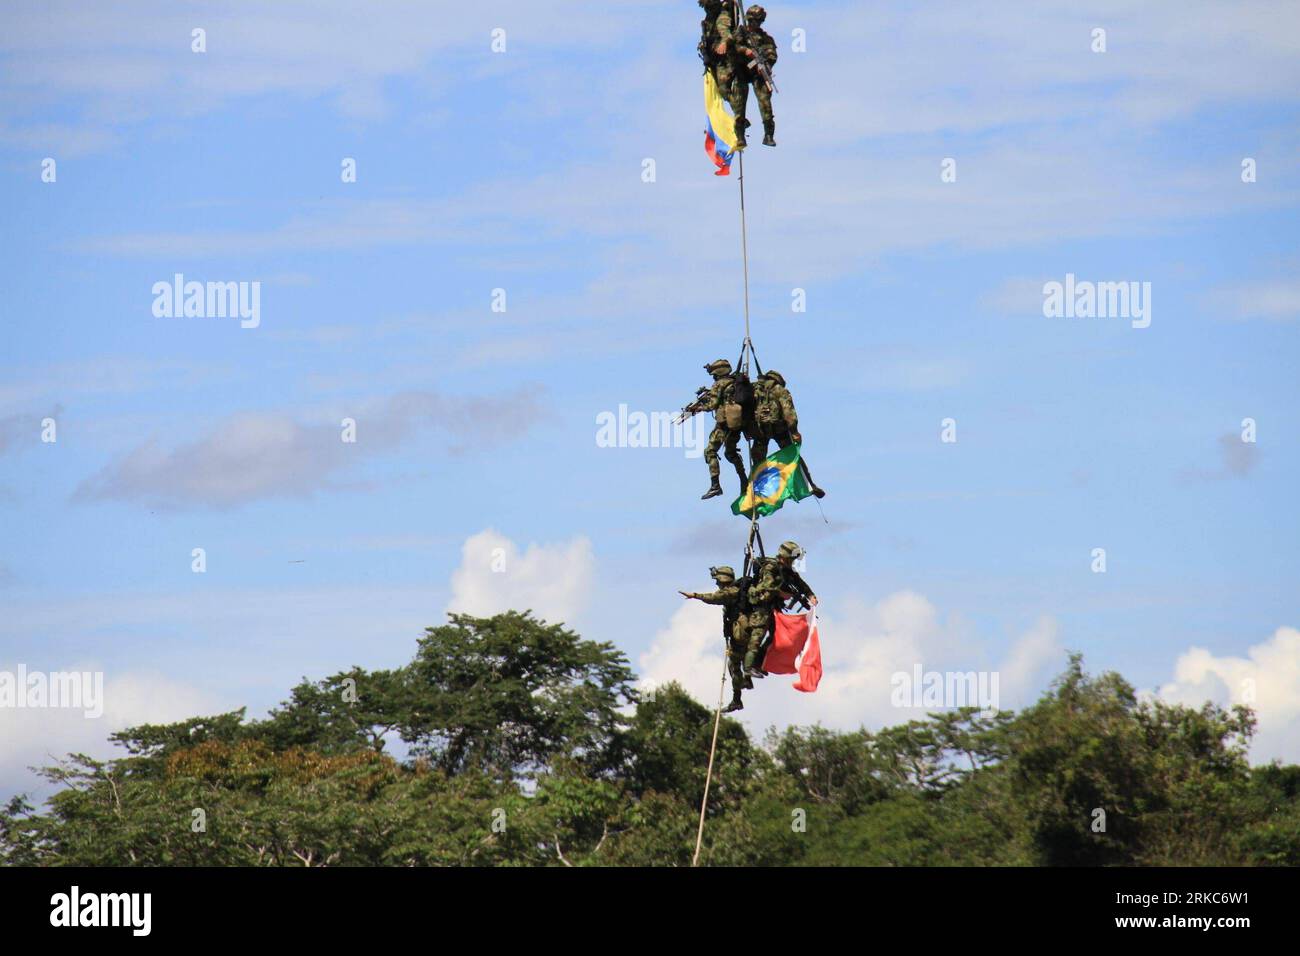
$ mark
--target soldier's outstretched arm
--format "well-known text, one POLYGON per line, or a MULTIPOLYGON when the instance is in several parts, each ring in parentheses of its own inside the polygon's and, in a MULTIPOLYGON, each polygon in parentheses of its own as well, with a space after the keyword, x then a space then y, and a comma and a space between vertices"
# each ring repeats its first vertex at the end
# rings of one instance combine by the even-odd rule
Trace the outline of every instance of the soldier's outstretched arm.
POLYGON ((721 589, 708 593, 693 592, 687 596, 701 601, 706 604, 717 605, 725 604, 735 599, 738 594, 738 589, 721 589))

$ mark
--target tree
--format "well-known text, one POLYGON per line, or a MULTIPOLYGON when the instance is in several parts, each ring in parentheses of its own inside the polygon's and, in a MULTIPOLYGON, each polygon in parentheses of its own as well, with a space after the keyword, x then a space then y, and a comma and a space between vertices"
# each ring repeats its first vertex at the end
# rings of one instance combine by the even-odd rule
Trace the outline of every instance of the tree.
MULTIPOLYGON (((246 721, 242 710, 113 734, 126 754, 109 762, 75 754, 42 772, 59 788, 41 813, 20 797, 0 809, 0 862, 13 865, 520 866, 691 865, 715 715, 673 683, 638 701, 625 660, 611 645, 582 640, 571 631, 514 612, 485 619, 460 615, 426 633, 409 665, 370 673, 359 666, 313 683, 304 679, 265 721, 246 721), (399 761, 385 744, 397 735, 412 747, 399 761)), ((1023 712, 984 716, 968 707, 873 731, 838 732, 820 726, 769 731, 764 749, 754 746, 740 723, 721 720, 700 860, 705 865, 791 865, 1300 864, 1300 766, 1249 767, 1246 754, 1255 719, 1245 708, 1189 708, 1140 699, 1119 674, 1088 675, 1077 654, 1047 692, 1023 712)))

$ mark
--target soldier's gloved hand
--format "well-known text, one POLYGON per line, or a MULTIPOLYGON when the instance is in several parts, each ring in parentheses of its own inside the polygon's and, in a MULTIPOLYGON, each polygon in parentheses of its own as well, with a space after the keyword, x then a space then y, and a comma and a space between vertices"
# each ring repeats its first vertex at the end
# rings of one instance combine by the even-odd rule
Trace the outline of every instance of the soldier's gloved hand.
POLYGON ((726 53, 727 46, 726 41, 721 41, 717 46, 714 52, 721 55, 726 53))
POLYGON ((685 592, 679 590, 678 594, 682 594, 685 599, 692 599, 695 595, 692 593, 685 592))
POLYGON ((802 444, 802 438, 800 432, 796 429, 791 431, 791 436, 795 443, 802 444))
POLYGON ((810 604, 814 606, 818 604, 818 599, 816 595, 812 595, 809 599, 810 604))

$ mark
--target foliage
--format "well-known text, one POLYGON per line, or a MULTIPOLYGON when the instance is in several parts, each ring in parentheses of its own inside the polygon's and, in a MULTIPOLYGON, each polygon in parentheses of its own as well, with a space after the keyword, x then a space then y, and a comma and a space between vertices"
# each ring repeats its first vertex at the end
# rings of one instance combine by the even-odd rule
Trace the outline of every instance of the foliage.
MULTIPOLYGON (((691 865, 715 715, 673 684, 640 701, 623 654, 523 612, 486 618, 452 615, 448 624, 426 630, 409 665, 389 671, 351 669, 316 682, 302 681, 265 720, 246 720, 243 710, 114 734, 125 755, 108 762, 77 754, 41 771, 58 789, 41 812, 19 797, 0 810, 0 861, 12 865, 506 865, 510 866, 691 865), (402 760, 389 753, 398 739, 406 745, 402 760)), ((706 865, 1297 865, 1300 861, 1300 766, 1249 767, 1246 750, 1256 725, 1247 708, 1191 708, 1140 699, 1119 674, 1088 675, 1076 655, 1046 693, 1024 712, 985 716, 968 707, 877 730, 835 731, 819 726, 772 730, 758 747, 734 720, 721 720, 701 857, 706 865)))

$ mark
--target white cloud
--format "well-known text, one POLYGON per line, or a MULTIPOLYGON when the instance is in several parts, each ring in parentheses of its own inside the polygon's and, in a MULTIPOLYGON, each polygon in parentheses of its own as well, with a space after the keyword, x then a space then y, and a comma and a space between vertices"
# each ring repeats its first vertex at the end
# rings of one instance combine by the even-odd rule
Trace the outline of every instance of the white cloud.
POLYGON ((1044 688, 1044 678, 1055 669, 1059 669, 1063 663, 1064 649, 1059 640, 1057 622, 1049 616, 1043 616, 1011 646, 999 668, 1003 707, 1022 706, 1031 702, 1044 688))
POLYGON ((217 381, 230 382, 235 370, 220 364, 166 359, 145 359, 106 354, 89 359, 51 363, 13 370, 15 376, 0 384, 0 410, 28 411, 33 404, 88 397, 100 398, 131 394, 155 389, 173 394, 180 390, 203 386, 217 381))
POLYGON ((1284 626, 1277 629, 1270 639, 1248 648, 1246 657, 1216 656, 1206 648, 1193 647, 1178 657, 1174 667, 1173 679, 1155 692, 1166 702, 1198 707, 1208 700, 1224 706, 1242 704, 1254 708, 1258 722, 1257 735, 1251 748, 1254 761, 1278 758, 1292 762, 1300 760, 1300 630, 1284 626))
MULTIPOLYGON (((910 675, 918 663, 925 671, 979 671, 979 652, 967 623, 955 615, 943 616, 927 598, 907 589, 889 595, 871 606, 852 601, 839 613, 820 613, 824 676, 816 693, 806 694, 792 690, 793 678, 776 676, 757 681, 755 691, 744 694, 745 708, 738 716, 756 733, 771 725, 819 723, 839 729, 886 726, 924 717, 925 710, 893 707, 891 677, 900 671, 910 675)), ((711 707, 716 703, 722 664, 720 610, 692 601, 675 611, 667 627, 656 634, 649 649, 638 659, 645 687, 676 681, 697 699, 711 707)), ((1007 707, 1010 701, 1027 702, 1040 687, 1044 671, 1062 660, 1053 619, 1043 617, 1013 645, 999 672, 1000 706, 1007 707)))
POLYGON ((1044 300, 1043 287, 1046 280, 1039 278, 1014 277, 1004 280, 1002 284, 981 297, 981 304, 989 310, 1016 317, 1041 317, 1044 300))
MULTIPOLYGON (((81 752, 101 759, 126 753, 108 740, 111 733, 146 723, 165 723, 228 710, 216 698, 189 685, 152 672, 127 672, 116 675, 105 674, 103 689, 103 713, 99 718, 87 719, 79 709, 57 708, 0 708, 0 798, 18 792, 44 794, 49 788, 26 768, 51 764, 69 753, 81 752)), ((54 668, 61 671, 97 670, 92 664, 54 668)), ((17 664, 0 665, 0 670, 17 671, 17 664)), ((29 672, 39 669, 28 665, 29 672)))
POLYGON ((1241 283, 1221 288, 1212 294, 1211 301, 1235 320, 1260 319, 1274 321, 1290 321, 1300 318, 1300 280, 1288 278, 1241 283))
POLYGON ((428 391, 407 391, 330 416, 328 424, 304 424, 285 413, 247 413, 232 415, 200 439, 165 451, 156 441, 145 442, 82 483, 75 494, 79 500, 139 500, 155 507, 174 508, 199 507, 228 508, 265 498, 304 497, 339 486, 339 475, 366 454, 390 450, 421 429, 442 428, 452 437, 451 452, 462 452, 470 445, 501 441, 526 432, 542 417, 538 388, 524 387, 502 396, 468 397, 445 396, 428 391), (343 442, 341 424, 344 416, 356 422, 356 442, 343 442))
POLYGON ((688 601, 674 612, 666 628, 659 631, 650 643, 650 648, 638 660, 641 676, 640 686, 643 691, 674 681, 682 685, 692 697, 712 707, 718 698, 719 683, 722 678, 722 612, 717 608, 695 601, 688 601))
POLYGON ((532 610, 536 616, 553 623, 571 623, 586 607, 594 570, 594 561, 591 543, 586 537, 576 537, 565 543, 544 545, 531 544, 523 551, 510 539, 490 528, 467 539, 462 547, 462 560, 451 580, 452 595, 446 610, 478 616, 488 616, 510 610, 532 610))
MULTIPOLYGON (((387 0, 378 7, 341 0, 255 4, 212 1, 199 14, 160 0, 143 0, 126 11, 68 0, 47 0, 38 4, 22 3, 8 11, 0 45, 8 64, 0 74, 0 113, 23 114, 22 104, 62 97, 79 106, 86 129, 60 133, 56 141, 84 144, 83 148, 112 145, 116 131, 136 121, 202 115, 242 98, 279 94, 292 104, 314 96, 328 99, 345 119, 367 121, 385 118, 390 110, 383 85, 395 77, 407 77, 436 94, 448 83, 480 81, 485 73, 518 71, 537 64, 525 56, 491 56, 488 31, 505 23, 512 49, 542 50, 558 56, 578 46, 590 50, 609 36, 611 7, 595 18, 583 0, 558 0, 545 6, 517 1, 488 7, 448 9, 419 0, 387 0), (191 52, 191 31, 198 25, 207 31, 207 53, 191 52)), ((30 141, 51 127, 44 125, 0 131, 0 140, 30 141)), ((628 10, 629 21, 642 11, 628 10)))

